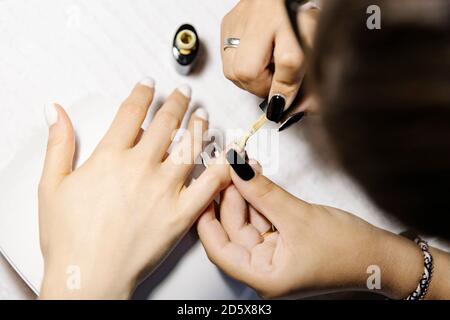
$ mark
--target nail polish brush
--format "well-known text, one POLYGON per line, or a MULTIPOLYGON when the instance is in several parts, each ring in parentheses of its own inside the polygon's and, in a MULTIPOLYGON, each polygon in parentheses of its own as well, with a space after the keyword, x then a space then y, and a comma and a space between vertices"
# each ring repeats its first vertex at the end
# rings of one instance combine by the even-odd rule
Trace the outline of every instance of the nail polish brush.
POLYGON ((264 125, 267 121, 268 120, 265 114, 263 114, 256 120, 250 128, 240 139, 235 142, 235 147, 239 148, 238 152, 243 152, 250 137, 254 135, 260 128, 264 126, 264 125))

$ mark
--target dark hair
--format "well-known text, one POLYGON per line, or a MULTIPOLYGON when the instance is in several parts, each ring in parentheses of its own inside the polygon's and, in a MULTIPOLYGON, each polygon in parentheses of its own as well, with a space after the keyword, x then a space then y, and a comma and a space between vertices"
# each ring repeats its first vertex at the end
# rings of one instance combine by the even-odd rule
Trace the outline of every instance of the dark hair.
POLYGON ((315 39, 313 59, 309 67, 313 85, 322 107, 325 130, 341 165, 357 181, 380 208, 395 216, 415 230, 450 239, 450 174, 450 0, 334 0, 324 7, 315 39), (369 5, 378 5, 381 10, 381 30, 369 30, 365 24, 369 15, 366 11, 369 5))

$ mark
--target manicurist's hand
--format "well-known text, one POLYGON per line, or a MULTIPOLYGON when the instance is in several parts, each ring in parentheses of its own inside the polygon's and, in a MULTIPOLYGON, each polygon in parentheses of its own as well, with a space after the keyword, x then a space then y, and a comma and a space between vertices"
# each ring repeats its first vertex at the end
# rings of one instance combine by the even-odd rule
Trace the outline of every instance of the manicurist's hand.
MULTIPOLYGON (((268 119, 276 122, 280 122, 282 112, 290 107, 294 100, 301 85, 305 72, 304 56, 290 24, 283 0, 242 0, 223 18, 221 30, 221 41, 222 45, 227 38, 240 38, 240 45, 236 48, 222 49, 223 72, 226 77, 241 88, 263 98, 269 98, 269 105, 267 111, 268 119)), ((316 9, 305 11, 302 28, 311 34, 316 22, 318 14, 316 9)))
MULTIPOLYGON (((217 219, 213 205, 209 207, 199 220, 198 225, 199 236, 211 261, 231 276, 257 290, 260 295, 267 298, 291 296, 302 297, 322 293, 346 290, 368 290, 367 280, 377 266, 381 272, 381 288, 378 292, 393 298, 403 298, 409 295, 416 287, 423 271, 423 257, 420 249, 411 241, 375 227, 351 214, 338 209, 308 203, 293 196, 272 182, 261 174, 258 165, 251 166, 231 150, 227 155, 228 162, 232 163, 231 175, 233 184, 223 191, 217 219), (276 231, 272 232, 272 223, 276 231)), ((441 277, 445 279, 444 275, 450 259, 435 251, 435 260, 440 258, 441 277)), ((438 286, 441 281, 435 281, 430 291, 439 292, 438 286)))
POLYGON ((121 106, 111 126, 89 159, 80 167, 73 171, 72 166, 75 149, 74 133, 69 117, 60 105, 51 105, 46 110, 49 132, 48 147, 39 192, 40 241, 45 264, 45 272, 40 298, 97 298, 101 299, 128 298, 141 275, 154 269, 195 221, 220 190, 229 183, 228 170, 225 165, 211 165, 190 187, 185 187, 185 182, 193 166, 194 160, 202 149, 203 132, 207 129, 207 112, 201 108, 191 116, 188 131, 168 157, 167 152, 174 132, 179 126, 188 106, 190 98, 190 88, 182 85, 170 95, 155 116, 145 132, 140 129, 152 100, 154 92, 153 80, 146 79, 137 84, 121 106))

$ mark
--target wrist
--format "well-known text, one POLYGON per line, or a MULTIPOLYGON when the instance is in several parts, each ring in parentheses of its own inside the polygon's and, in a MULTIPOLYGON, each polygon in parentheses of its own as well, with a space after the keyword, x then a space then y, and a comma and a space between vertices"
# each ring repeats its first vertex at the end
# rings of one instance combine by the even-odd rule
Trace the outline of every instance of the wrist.
POLYGON ((43 280, 39 297, 41 299, 60 300, 66 300, 77 299, 84 300, 88 299, 105 300, 116 300, 128 299, 131 295, 136 281, 130 280, 125 280, 124 274, 114 277, 110 271, 99 268, 93 272, 87 268, 70 265, 66 267, 61 267, 61 263, 57 265, 46 266, 43 280))
MULTIPOLYGON (((423 271, 423 255, 421 249, 411 240, 384 230, 379 229, 373 257, 369 261, 371 260, 379 266, 381 279, 379 291, 384 295, 393 299, 402 299, 406 297, 415 290, 421 278, 423 271)), ((371 292, 371 290, 366 285, 366 289, 371 292)), ((366 274, 366 279, 370 275, 366 274)))

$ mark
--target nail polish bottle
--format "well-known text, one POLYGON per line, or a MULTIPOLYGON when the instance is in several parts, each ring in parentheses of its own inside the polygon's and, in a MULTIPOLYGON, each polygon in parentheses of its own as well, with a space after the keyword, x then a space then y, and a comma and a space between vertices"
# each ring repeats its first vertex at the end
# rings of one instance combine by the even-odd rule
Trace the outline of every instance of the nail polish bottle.
POLYGON ((173 56, 175 60, 175 67, 178 73, 184 75, 188 75, 192 70, 195 65, 197 58, 200 46, 200 42, 197 33, 195 29, 191 24, 185 24, 180 26, 175 35, 173 41, 172 50, 173 56))

